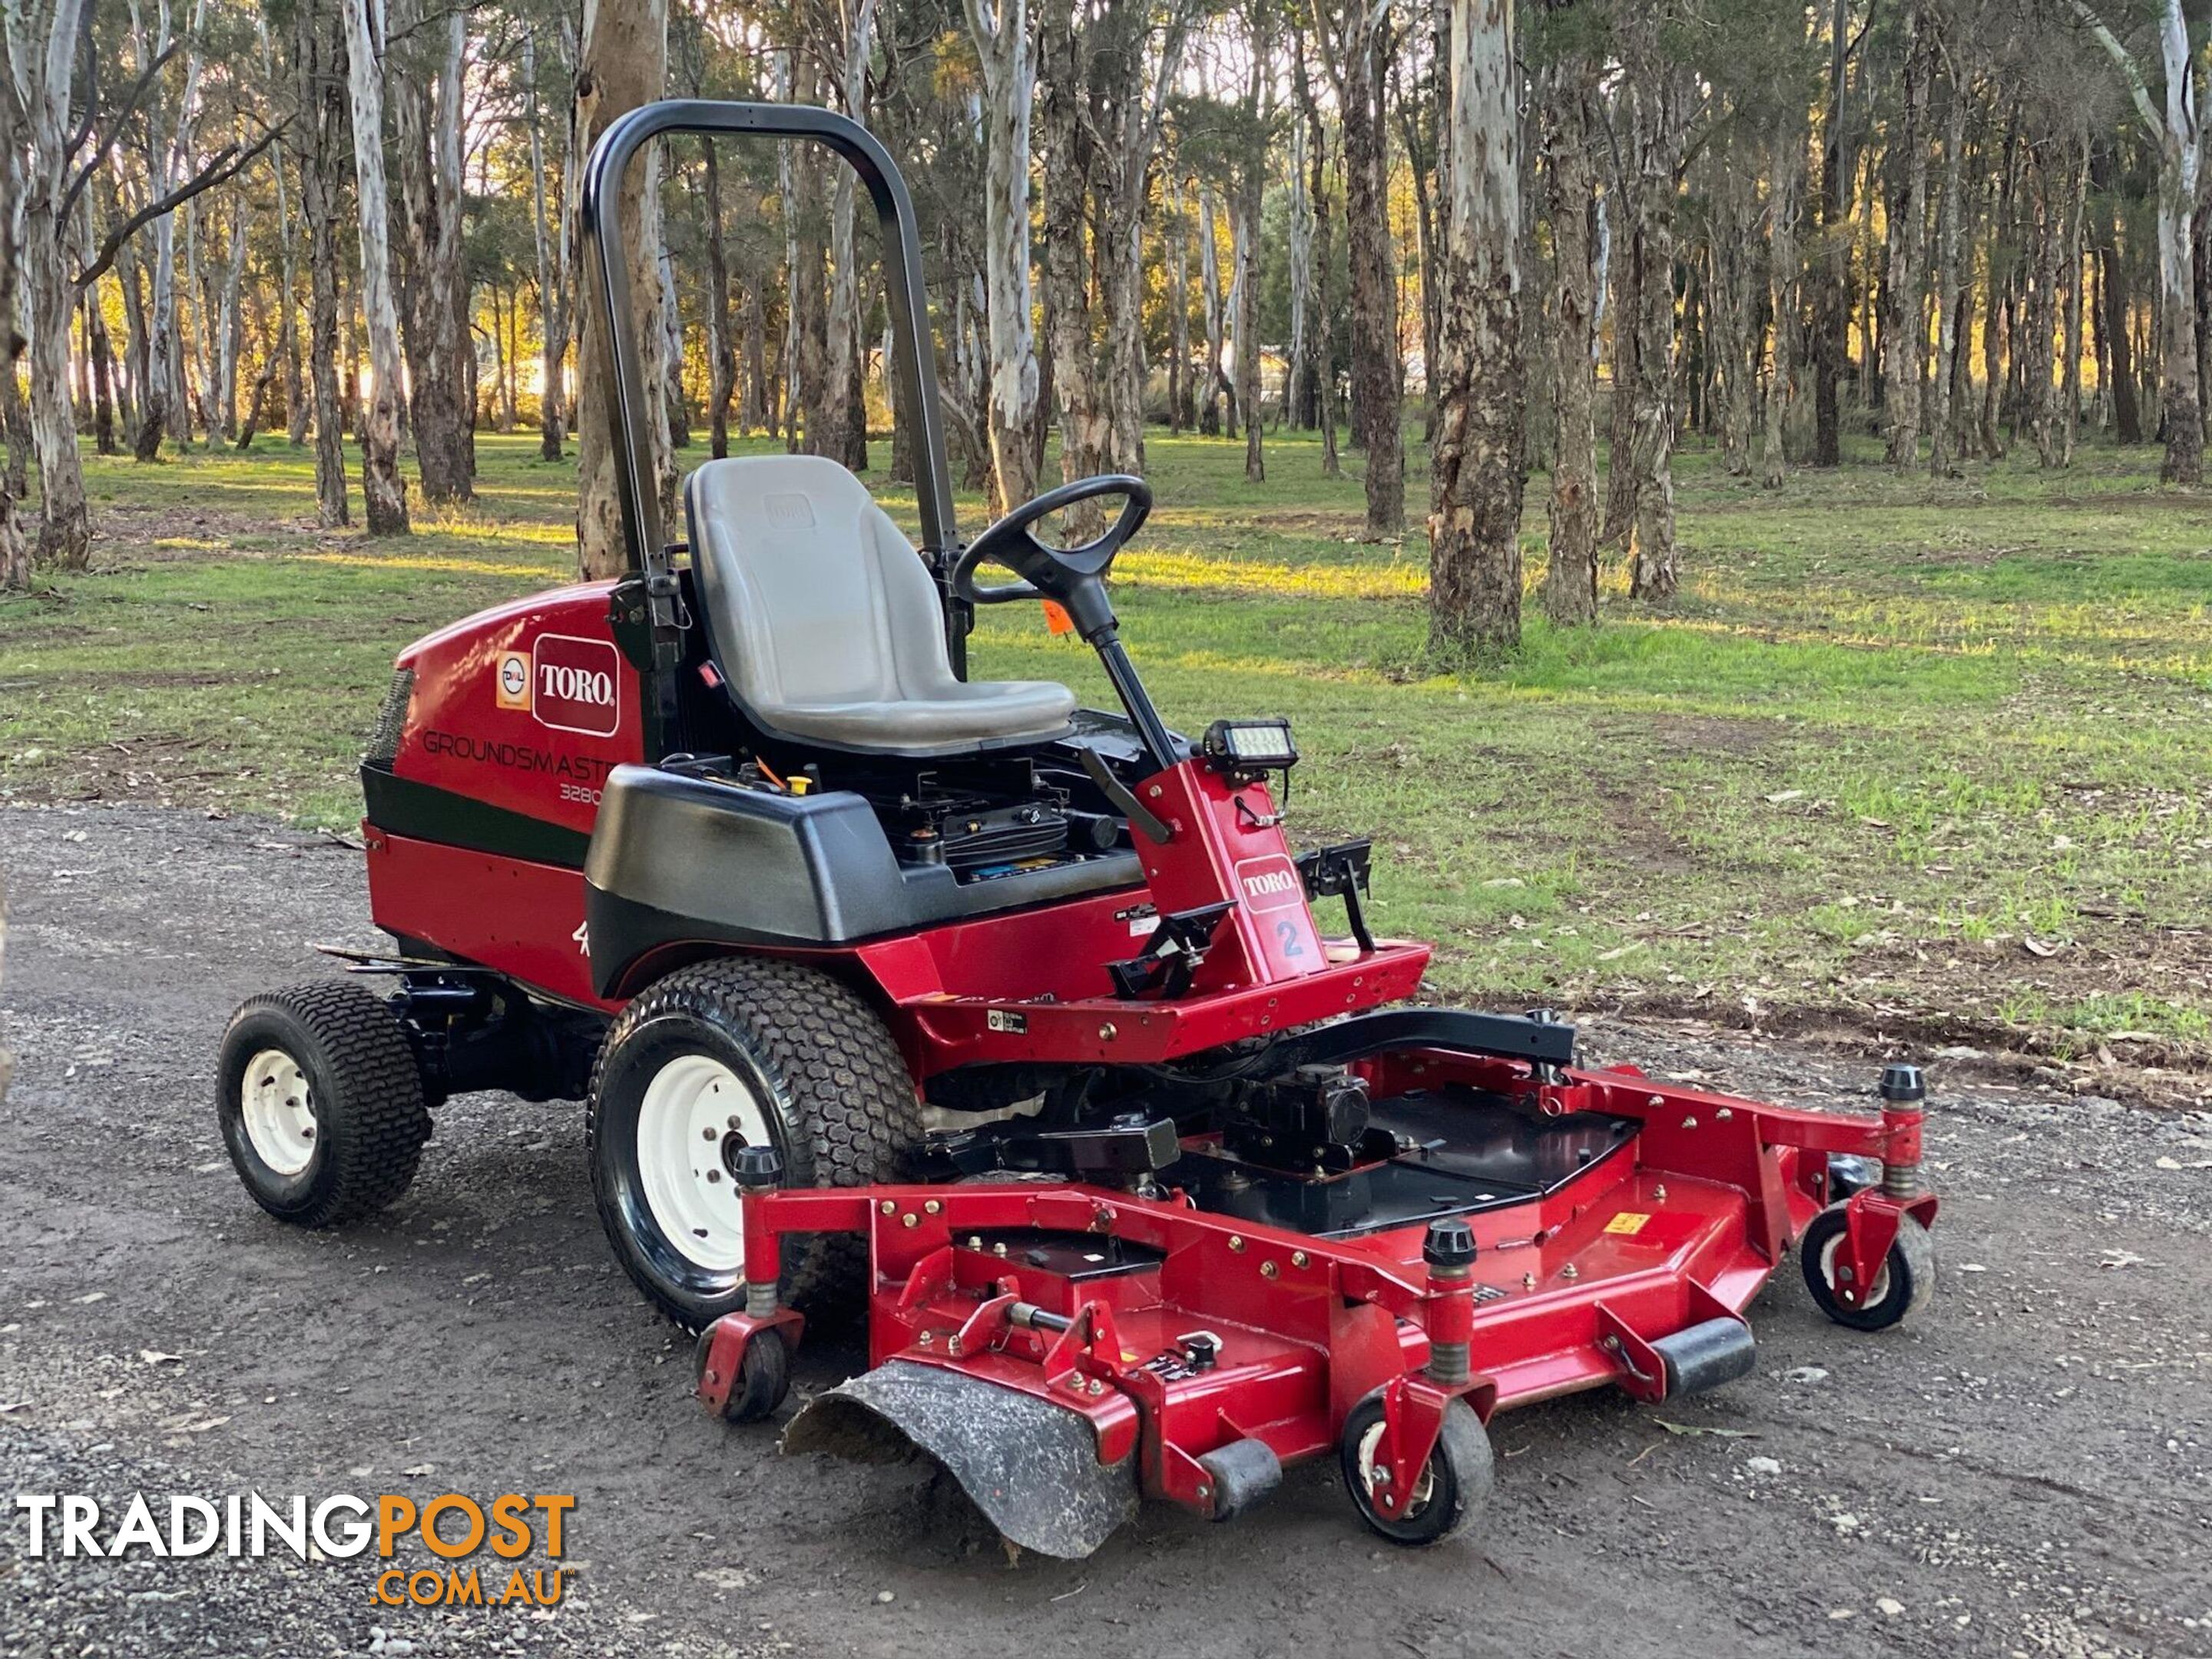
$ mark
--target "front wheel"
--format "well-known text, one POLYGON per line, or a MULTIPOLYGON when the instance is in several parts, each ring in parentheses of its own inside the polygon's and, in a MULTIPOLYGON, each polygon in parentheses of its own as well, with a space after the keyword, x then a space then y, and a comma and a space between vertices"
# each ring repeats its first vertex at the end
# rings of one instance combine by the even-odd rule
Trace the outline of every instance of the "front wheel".
POLYGON ((1850 1328, 1871 1332, 1891 1328, 1926 1304, 1933 1295, 1936 1272, 1934 1244, 1928 1229, 1912 1215, 1899 1216, 1897 1237, 1872 1285, 1849 1300, 1845 1299, 1844 1248, 1848 1225, 1847 1206, 1837 1203, 1820 1212, 1808 1227, 1800 1245, 1802 1274, 1815 1303, 1830 1319, 1850 1328))
POLYGON ((1379 1389, 1360 1401, 1347 1416, 1340 1439, 1340 1462, 1345 1483, 1364 1521, 1384 1539, 1407 1547, 1426 1547, 1470 1532, 1487 1503, 1494 1483, 1494 1459, 1486 1429, 1474 1410, 1462 1398, 1447 1402, 1437 1441, 1409 1493, 1389 1494, 1388 1469, 1376 1461, 1384 1433, 1384 1400, 1379 1389))
MULTIPOLYGON (((894 1180, 923 1132, 917 1094, 891 1036, 871 1008, 841 982, 811 969, 771 959, 732 958, 682 969, 653 984, 627 1005, 609 1031, 595 1071, 586 1122, 587 1155, 598 1209, 616 1255, 641 1291, 678 1323, 696 1331, 744 1304, 744 1200, 735 1180, 735 1155, 746 1146, 774 1146, 790 1187, 856 1186, 894 1180)), ((856 1300, 866 1285, 866 1243, 851 1234, 797 1237, 786 1243, 780 1273, 786 1303, 827 1312, 856 1300)))

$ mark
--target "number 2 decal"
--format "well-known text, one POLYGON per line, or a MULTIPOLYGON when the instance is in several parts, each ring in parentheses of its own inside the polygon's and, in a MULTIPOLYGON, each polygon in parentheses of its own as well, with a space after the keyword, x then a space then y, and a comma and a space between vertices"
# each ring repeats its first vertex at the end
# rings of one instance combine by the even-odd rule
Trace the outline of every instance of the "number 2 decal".
POLYGON ((1306 954, 1301 934, 1301 930, 1294 921, 1284 920, 1277 921, 1275 927, 1282 955, 1286 958, 1296 958, 1306 954))

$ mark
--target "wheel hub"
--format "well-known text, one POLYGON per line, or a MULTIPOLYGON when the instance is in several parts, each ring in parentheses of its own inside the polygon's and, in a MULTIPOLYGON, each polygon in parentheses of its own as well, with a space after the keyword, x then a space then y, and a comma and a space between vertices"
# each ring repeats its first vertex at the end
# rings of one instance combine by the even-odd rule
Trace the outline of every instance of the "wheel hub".
POLYGON ((708 1054, 690 1054, 675 1056, 659 1068, 647 1086, 637 1120, 636 1148, 641 1184, 651 1218, 671 1244, 693 1265, 714 1273, 739 1273, 744 1262, 744 1201, 731 1172, 734 1158, 744 1146, 770 1140, 767 1118, 751 1089, 730 1067, 708 1054))
POLYGON ((240 1083, 241 1118, 252 1151, 270 1170, 282 1176, 295 1176, 305 1170, 313 1156, 317 1130, 309 1084, 297 1060, 284 1049, 271 1048, 258 1051, 246 1066, 240 1083))
POLYGON ((1389 1468, 1376 1461, 1386 1425, 1380 1419, 1364 1431, 1359 1441, 1358 1458, 1359 1471, 1370 1500, 1377 1511, 1400 1521, 1410 1521, 1424 1512, 1432 1497, 1434 1484, 1433 1459, 1425 1463, 1410 1492, 1401 1496, 1392 1489, 1389 1468))

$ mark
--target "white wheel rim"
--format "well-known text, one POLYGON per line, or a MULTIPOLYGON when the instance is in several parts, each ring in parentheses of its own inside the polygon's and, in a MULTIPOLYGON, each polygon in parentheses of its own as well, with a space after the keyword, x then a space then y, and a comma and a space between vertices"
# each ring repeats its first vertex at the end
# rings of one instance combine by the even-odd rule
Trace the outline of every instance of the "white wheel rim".
POLYGON ((1424 1464, 1407 1501, 1395 1510, 1385 1510, 1376 1501, 1377 1488, 1375 1477, 1378 1472, 1376 1455, 1383 1437, 1385 1424, 1379 1419, 1362 1434, 1358 1452, 1358 1472, 1370 1502, 1377 1512, 1394 1521, 1408 1522, 1418 1516, 1427 1506, 1433 1495, 1435 1455, 1424 1464))
POLYGON ((277 1176, 296 1176, 308 1166, 315 1149, 317 1128, 307 1079, 295 1058, 284 1050, 272 1048, 256 1052, 244 1072, 240 1085, 241 1115, 249 1141, 257 1157, 277 1176))
POLYGON ((743 1269, 744 1253, 743 1198, 724 1165, 724 1141, 733 1134, 743 1146, 770 1143, 767 1117, 751 1090, 728 1066, 707 1055, 693 1054, 672 1058, 653 1076, 640 1107, 635 1152, 646 1206, 664 1237, 690 1264, 710 1272, 732 1274, 743 1269))
MULTIPOLYGON (((1843 1288, 1837 1276, 1838 1261, 1846 1235, 1839 1231, 1822 1247, 1820 1265, 1824 1279, 1841 1302, 1843 1288)), ((1856 1302, 1844 1304, 1862 1312, 1878 1307, 1886 1301, 1890 1290, 1890 1277, 1886 1256, 1872 1286, 1863 1291, 1856 1302)))

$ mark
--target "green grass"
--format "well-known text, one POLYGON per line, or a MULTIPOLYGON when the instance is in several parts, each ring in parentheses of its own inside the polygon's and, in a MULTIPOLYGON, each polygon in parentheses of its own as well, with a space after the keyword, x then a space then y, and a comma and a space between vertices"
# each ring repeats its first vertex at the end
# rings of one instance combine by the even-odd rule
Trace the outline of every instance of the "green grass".
MULTIPOLYGON (((2194 1046, 2207 1040, 2212 908, 2212 498, 2159 492, 2154 452, 2090 448, 2063 474, 2010 460, 1942 483, 1889 477, 1869 447, 1844 470, 1762 491, 1692 451, 1678 465, 1684 591, 1663 612, 1629 605, 1613 580, 1600 628, 1562 634, 1532 613, 1523 652, 1493 672, 1437 676, 1424 666, 1425 543, 1363 544, 1356 456, 1340 481, 1321 478, 1316 444, 1271 434, 1266 484, 1243 481, 1242 446, 1152 433, 1147 447, 1159 510, 1115 575, 1126 636, 1169 720, 1194 731, 1216 714, 1287 713, 1304 750, 1291 807, 1296 840, 1375 835, 1381 924, 1439 941, 1438 992, 1488 1001, 1683 1006, 1724 1017, 1802 1007, 1878 1024, 1942 1024, 2076 1050, 2131 1032, 2194 1046)), ((342 825, 359 811, 350 769, 398 647, 458 615, 568 574, 574 471, 536 459, 534 440, 482 437, 480 501, 389 544, 314 530, 309 461, 279 445, 248 458, 198 453, 155 467, 89 458, 101 568, 0 605, 0 798, 170 800, 342 825)), ((986 613, 975 650, 978 674, 1061 678, 1097 702, 1109 696, 1089 658, 1018 605, 986 613)), ((1544 480, 1532 479, 1526 535, 1533 576, 1542 558, 1544 480)), ((877 479, 879 497, 910 522, 912 495, 877 479)))

